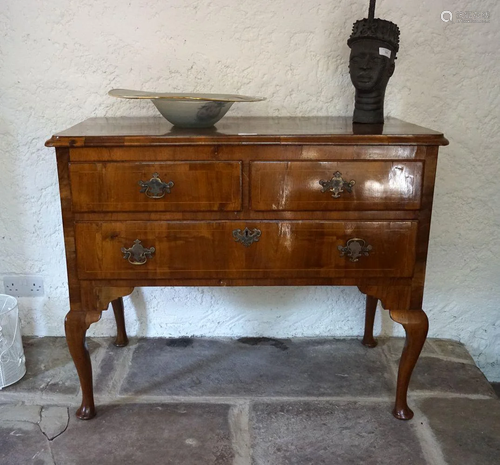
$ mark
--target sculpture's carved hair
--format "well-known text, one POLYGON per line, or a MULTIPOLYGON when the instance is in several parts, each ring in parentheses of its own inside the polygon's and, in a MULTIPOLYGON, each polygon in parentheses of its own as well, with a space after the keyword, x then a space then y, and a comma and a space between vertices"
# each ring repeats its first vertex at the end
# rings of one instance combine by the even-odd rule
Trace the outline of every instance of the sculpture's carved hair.
POLYGON ((364 39, 373 39, 385 42, 394 51, 395 55, 399 49, 399 43, 400 31, 397 25, 389 21, 374 18, 375 12, 376 0, 370 0, 368 18, 367 18, 354 22, 352 33, 347 42, 349 47, 357 41, 364 39))
POLYGON ((347 42, 350 48, 355 41, 366 39, 374 39, 382 41, 388 44, 393 51, 397 53, 399 49, 399 43, 400 31, 398 26, 392 22, 380 19, 362 19, 354 23, 352 33, 347 42))

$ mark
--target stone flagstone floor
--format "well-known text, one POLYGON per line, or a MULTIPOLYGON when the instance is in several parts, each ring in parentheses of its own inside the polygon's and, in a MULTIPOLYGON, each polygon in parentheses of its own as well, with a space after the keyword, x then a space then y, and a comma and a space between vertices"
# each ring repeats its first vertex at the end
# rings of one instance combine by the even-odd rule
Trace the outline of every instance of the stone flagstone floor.
POLYGON ((428 340, 415 371, 410 388, 410 405, 416 413, 411 422, 397 421, 391 414, 398 360, 404 340, 383 338, 375 349, 367 349, 354 339, 298 339, 280 340, 258 339, 135 339, 125 348, 115 348, 108 338, 89 339, 89 346, 94 365, 94 379, 98 416, 90 421, 78 421, 74 414, 80 398, 78 380, 64 338, 26 338, 24 344, 28 370, 24 380, 0 391, 0 465, 156 464, 203 465, 328 465, 345 464, 487 465, 500 464, 500 401, 463 346, 454 342, 434 339, 428 340))

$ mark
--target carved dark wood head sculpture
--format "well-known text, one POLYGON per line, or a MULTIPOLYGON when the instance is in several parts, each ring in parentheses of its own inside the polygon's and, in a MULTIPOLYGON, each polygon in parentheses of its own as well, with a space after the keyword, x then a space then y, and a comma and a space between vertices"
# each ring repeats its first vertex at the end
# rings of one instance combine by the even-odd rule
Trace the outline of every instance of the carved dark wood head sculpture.
POLYGON ((353 123, 364 123, 379 124, 384 122, 384 100, 387 83, 394 72, 396 55, 399 49, 399 29, 397 25, 389 21, 374 18, 376 0, 370 0, 369 14, 367 19, 356 21, 353 26, 353 31, 347 43, 351 50, 349 68, 352 83, 356 89, 355 102, 355 108, 353 118, 353 123))

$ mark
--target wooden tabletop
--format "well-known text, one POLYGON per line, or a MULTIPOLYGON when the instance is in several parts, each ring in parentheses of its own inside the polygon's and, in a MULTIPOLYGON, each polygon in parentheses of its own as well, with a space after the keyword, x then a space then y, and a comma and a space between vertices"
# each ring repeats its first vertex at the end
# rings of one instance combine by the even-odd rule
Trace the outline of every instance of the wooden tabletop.
POLYGON ((178 128, 173 126, 161 117, 105 117, 88 119, 66 130, 56 134, 46 142, 46 146, 54 147, 129 146, 146 144, 150 145, 201 144, 240 144, 245 143, 278 144, 348 144, 378 145, 382 144, 425 145, 448 145, 448 141, 442 133, 393 118, 387 118, 384 125, 353 124, 351 117, 226 117, 211 128, 198 129, 178 128))

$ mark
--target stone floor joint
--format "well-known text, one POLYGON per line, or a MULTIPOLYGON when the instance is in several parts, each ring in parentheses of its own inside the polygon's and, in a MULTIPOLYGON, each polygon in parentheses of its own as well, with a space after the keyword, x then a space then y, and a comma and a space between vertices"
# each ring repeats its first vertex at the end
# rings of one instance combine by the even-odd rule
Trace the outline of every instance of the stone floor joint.
POLYGON ((449 465, 445 459, 444 454, 429 424, 427 417, 417 407, 412 406, 415 415, 411 423, 417 437, 426 461, 428 465, 449 465))
POLYGON ((394 364, 392 359, 386 348, 386 346, 382 346, 384 347, 381 347, 382 358, 388 368, 388 370, 390 374, 395 386, 397 383, 398 369, 395 364, 394 364))
POLYGON ((462 393, 458 393, 442 391, 426 391, 423 390, 419 391, 412 391, 408 393, 408 397, 417 399, 426 398, 446 398, 450 399, 457 398, 463 398, 473 400, 489 400, 497 398, 493 395, 490 396, 482 394, 462 393))
POLYGON ((431 354, 428 353, 421 355, 421 358, 434 358, 442 360, 448 362, 456 363, 460 363, 477 366, 476 365, 475 363, 472 359, 468 360, 469 359, 463 359, 455 357, 451 357, 438 354, 431 354))
POLYGON ((127 375, 132 364, 132 360, 134 353, 138 346, 138 344, 133 345, 135 346, 123 348, 125 353, 122 356, 121 363, 117 364, 118 365, 112 378, 109 385, 109 391, 116 396, 118 396, 120 392, 127 375))
POLYGON ((252 461, 249 412, 250 408, 250 402, 244 402, 231 407, 228 414, 228 419, 231 436, 231 441, 233 446, 234 456, 233 465, 251 465, 252 461))
MULTIPOLYGON (((52 464, 50 465, 57 465, 55 459, 53 451, 51 445, 51 441, 49 438, 42 429, 40 423, 38 421, 37 425, 42 435, 45 437, 48 450, 50 454, 52 460, 52 464)), ((40 410, 40 422, 41 420, 41 413, 42 407, 40 410)), ((32 459, 35 459, 37 454, 34 455, 32 459)))

